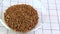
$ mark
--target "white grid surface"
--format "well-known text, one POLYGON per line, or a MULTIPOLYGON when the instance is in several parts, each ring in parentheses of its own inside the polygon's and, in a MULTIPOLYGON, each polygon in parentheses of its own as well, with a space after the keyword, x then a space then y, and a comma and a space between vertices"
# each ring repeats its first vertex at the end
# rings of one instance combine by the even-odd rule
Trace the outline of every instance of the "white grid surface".
MULTIPOLYGON (((37 0, 41 2, 46 9, 46 11, 41 13, 41 20, 42 26, 37 30, 33 32, 27 33, 30 34, 60 34, 60 0, 37 0)), ((19 1, 23 1, 21 0, 0 0, 0 17, 2 15, 2 11, 6 10, 3 8, 7 8, 7 6, 8 6, 19 3, 19 1), (9 4, 11 5, 8 5, 9 4)), ((0 34, 19 34, 12 31, 8 30, 0 23, 0 34)), ((29 1, 30 1, 31 0, 29 0, 29 1)))

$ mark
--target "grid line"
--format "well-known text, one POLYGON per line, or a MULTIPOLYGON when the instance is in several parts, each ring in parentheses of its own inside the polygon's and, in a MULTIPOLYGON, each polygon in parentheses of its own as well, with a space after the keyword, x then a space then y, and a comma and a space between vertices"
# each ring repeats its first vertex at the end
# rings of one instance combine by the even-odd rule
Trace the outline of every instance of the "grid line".
POLYGON ((48 6, 48 11, 49 19, 50 23, 51 33, 52 34, 52 30, 51 23, 50 15, 49 6, 49 0, 47 0, 48 6))
POLYGON ((60 27, 59 18, 58 14, 57 5, 56 0, 55 1, 56 8, 57 18, 59 26, 59 30, 60 32, 60 27))
MULTIPOLYGON (((42 34, 44 34, 43 29, 43 22, 44 24, 43 20, 42 11, 41 13, 41 17, 42 29, 42 34)), ((40 28, 39 27, 39 29, 40 29, 40 28)))
MULTIPOLYGON (((43 29, 43 22, 44 24, 43 20, 43 16, 41 11, 41 17, 42 29, 42 34, 44 34, 43 29)), ((40 1, 41 3, 41 0, 40 1)), ((39 27, 39 29, 40 29, 40 28, 39 27)))
MULTIPOLYGON (((42 17, 43 17, 41 12, 41 19, 42 25, 43 23, 43 21, 42 17)), ((43 31, 43 25, 42 26, 42 34, 44 34, 43 31)))

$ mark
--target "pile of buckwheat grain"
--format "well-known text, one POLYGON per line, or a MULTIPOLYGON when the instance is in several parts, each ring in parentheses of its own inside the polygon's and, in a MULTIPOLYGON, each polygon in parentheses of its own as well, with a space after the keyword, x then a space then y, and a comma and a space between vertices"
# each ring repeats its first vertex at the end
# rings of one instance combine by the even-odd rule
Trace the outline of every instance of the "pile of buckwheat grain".
POLYGON ((27 32, 31 30, 35 27, 38 22, 38 15, 37 10, 35 10, 32 6, 24 4, 20 4, 18 5, 14 5, 8 8, 4 14, 4 19, 6 23, 9 27, 15 31, 20 32, 27 32))

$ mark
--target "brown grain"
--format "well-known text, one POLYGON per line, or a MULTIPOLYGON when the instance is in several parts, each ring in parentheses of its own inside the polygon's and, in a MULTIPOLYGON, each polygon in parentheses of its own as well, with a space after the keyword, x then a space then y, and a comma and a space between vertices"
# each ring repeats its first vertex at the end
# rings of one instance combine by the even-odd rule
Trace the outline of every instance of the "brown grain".
POLYGON ((4 14, 4 19, 7 25, 12 29, 18 32, 27 32, 31 30, 35 27, 38 22, 38 16, 37 12, 32 6, 24 4, 19 4, 21 5, 14 5, 8 8, 4 14))

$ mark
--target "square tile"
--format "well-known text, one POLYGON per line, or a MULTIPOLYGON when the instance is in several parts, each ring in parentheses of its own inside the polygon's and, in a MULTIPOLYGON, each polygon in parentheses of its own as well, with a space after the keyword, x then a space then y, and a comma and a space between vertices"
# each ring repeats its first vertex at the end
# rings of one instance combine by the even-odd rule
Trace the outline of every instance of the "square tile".
POLYGON ((60 24, 60 14, 58 17, 59 22, 60 24))
POLYGON ((60 24, 60 10, 56 11, 58 12, 58 18, 60 24))
POLYGON ((56 0, 57 5, 59 2, 60 4, 60 0, 56 0))
POLYGON ((58 21, 56 20, 51 20, 51 23, 54 24, 58 24, 58 21))
POLYGON ((59 24, 51 24, 52 29, 59 30, 59 24))
POLYGON ((35 34, 42 34, 42 29, 39 29, 35 31, 35 34))
POLYGON ((43 33, 46 34, 51 34, 51 30, 43 30, 43 33))
POLYGON ((58 12, 58 16, 60 16, 60 10, 56 11, 58 12))
POLYGON ((54 4, 49 4, 49 9, 56 9, 56 5, 54 4))
POLYGON ((60 23, 60 19, 59 17, 59 22, 57 23, 60 23))
POLYGON ((49 10, 50 15, 57 16, 57 14, 56 10, 49 10))
POLYGON ((48 0, 50 4, 51 3, 55 3, 55 0, 48 0))
POLYGON ((57 9, 60 10, 60 4, 57 4, 57 9))
POLYGON ((42 15, 43 19, 49 19, 49 15, 42 15))
POLYGON ((50 14, 50 19, 52 20, 56 19, 57 21, 57 16, 52 15, 52 17, 50 14))
POLYGON ((48 8, 48 4, 43 4, 44 8, 46 8, 47 11, 48 8))
POLYGON ((52 24, 58 24, 58 20, 57 16, 50 16, 50 20, 52 24))
POLYGON ((0 27, 0 34, 7 34, 7 29, 3 27, 0 27))
POLYGON ((42 16, 50 14, 48 12, 48 9, 45 9, 45 11, 42 11, 42 16))
POLYGON ((49 16, 48 15, 44 15, 43 14, 42 19, 44 23, 49 23, 50 21, 49 20, 49 16))
POLYGON ((53 30, 52 33, 53 34, 60 34, 60 31, 53 30))
POLYGON ((44 23, 43 25, 43 29, 50 29, 50 24, 44 23))

